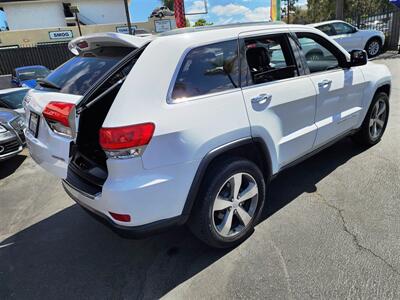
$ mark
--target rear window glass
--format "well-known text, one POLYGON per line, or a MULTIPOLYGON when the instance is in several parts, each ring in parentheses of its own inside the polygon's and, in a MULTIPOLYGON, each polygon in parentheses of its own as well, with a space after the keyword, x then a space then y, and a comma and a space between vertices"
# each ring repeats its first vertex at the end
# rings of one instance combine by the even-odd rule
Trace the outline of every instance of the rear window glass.
POLYGON ((34 79, 44 78, 49 75, 50 71, 48 69, 44 68, 26 68, 28 69, 20 70, 18 72, 18 76, 21 81, 36 80, 34 79))
POLYGON ((207 45, 191 50, 186 57, 178 74, 172 94, 172 99, 178 99, 204 95, 209 93, 220 92, 238 87, 239 70, 238 55, 238 45, 236 40, 207 45))
MULTIPOLYGON (((59 92, 69 94, 84 95, 87 90, 98 80, 124 57, 132 51, 132 48, 120 47, 105 47, 85 52, 71 59, 59 67, 46 77, 46 80, 61 88, 59 92)), ((38 85, 36 89, 45 90, 49 89, 38 85)))

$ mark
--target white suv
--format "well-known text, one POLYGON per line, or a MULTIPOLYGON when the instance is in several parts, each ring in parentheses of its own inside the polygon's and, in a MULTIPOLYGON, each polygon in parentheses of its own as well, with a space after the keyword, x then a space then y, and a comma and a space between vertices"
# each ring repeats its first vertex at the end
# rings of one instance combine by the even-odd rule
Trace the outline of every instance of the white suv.
POLYGON ((29 126, 26 135, 31 155, 36 162, 62 179, 65 190, 76 202, 119 232, 129 232, 133 235, 143 235, 187 222, 196 236, 214 247, 229 247, 239 244, 251 234, 264 204, 270 179, 284 169, 348 135, 367 145, 376 144, 383 135, 388 118, 391 75, 385 66, 368 62, 364 50, 354 51, 351 55, 319 30, 306 26, 289 26, 282 24, 249 24, 185 29, 145 38, 110 33, 82 37, 71 42, 70 47, 77 56, 56 70, 25 98, 25 104, 29 126), (307 61, 301 45, 311 43, 325 49, 325 56, 317 61, 307 61))

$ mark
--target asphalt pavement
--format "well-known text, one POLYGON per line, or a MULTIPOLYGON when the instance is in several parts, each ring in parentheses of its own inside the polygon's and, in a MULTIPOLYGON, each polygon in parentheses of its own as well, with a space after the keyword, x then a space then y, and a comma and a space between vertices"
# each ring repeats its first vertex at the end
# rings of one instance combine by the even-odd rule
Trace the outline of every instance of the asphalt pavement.
POLYGON ((400 55, 387 55, 375 61, 388 65, 394 75, 390 117, 386 133, 379 144, 369 149, 361 148, 347 138, 304 162, 285 171, 272 182, 263 219, 252 236, 243 244, 232 250, 215 250, 207 247, 193 237, 184 226, 166 233, 141 240, 122 239, 91 218, 68 198, 57 179, 40 168, 29 157, 27 151, 10 161, 0 163, 0 299, 103 299, 140 298, 151 299, 163 297, 172 299, 203 298, 227 299, 234 298, 295 299, 399 299, 400 293, 400 55))

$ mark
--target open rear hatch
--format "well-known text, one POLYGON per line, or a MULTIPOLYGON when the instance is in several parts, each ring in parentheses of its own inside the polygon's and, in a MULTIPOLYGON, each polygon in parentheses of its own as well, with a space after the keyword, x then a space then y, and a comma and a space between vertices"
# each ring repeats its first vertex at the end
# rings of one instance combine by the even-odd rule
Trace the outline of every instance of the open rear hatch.
POLYGON ((38 86, 29 92, 24 104, 26 110, 28 125, 27 135, 29 148, 33 158, 43 167, 58 177, 76 182, 83 182, 95 187, 101 187, 107 176, 106 155, 99 145, 98 138, 98 132, 124 80, 147 44, 151 41, 151 37, 144 38, 114 33, 104 33, 79 38, 70 42, 69 48, 76 56, 59 67, 43 80, 39 81, 38 86))

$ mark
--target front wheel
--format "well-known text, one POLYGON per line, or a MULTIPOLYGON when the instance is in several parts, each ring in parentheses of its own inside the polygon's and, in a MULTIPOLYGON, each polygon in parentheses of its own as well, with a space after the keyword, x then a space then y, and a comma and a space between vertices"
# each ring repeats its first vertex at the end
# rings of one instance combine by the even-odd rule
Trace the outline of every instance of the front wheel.
POLYGON ((256 164, 248 160, 240 158, 229 158, 215 164, 207 173, 200 192, 195 204, 189 224, 191 231, 201 240, 212 247, 221 248, 233 247, 239 244, 251 235, 264 203, 265 195, 265 180, 263 174, 256 164))
POLYGON ((383 135, 387 125, 389 114, 389 98, 387 94, 383 92, 380 92, 375 95, 366 116, 360 129, 354 136, 355 140, 363 145, 370 146, 374 145, 379 142, 383 135))

